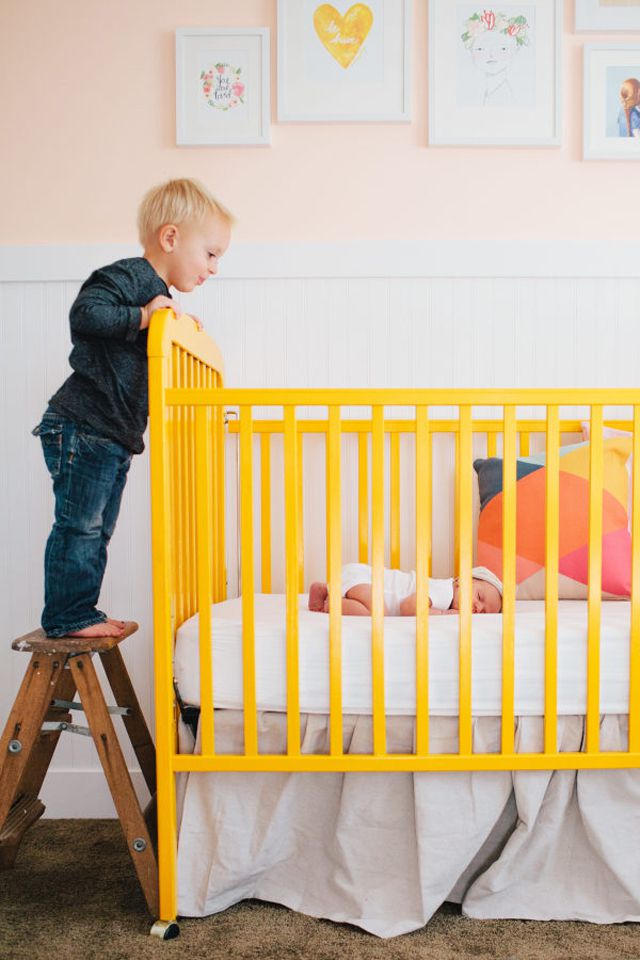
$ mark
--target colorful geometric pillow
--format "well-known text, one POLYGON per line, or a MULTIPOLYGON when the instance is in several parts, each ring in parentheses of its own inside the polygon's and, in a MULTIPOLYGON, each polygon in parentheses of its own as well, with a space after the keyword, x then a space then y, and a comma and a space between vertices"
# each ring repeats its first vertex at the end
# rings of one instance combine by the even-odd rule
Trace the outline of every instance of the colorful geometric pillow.
MULTIPOLYGON (((632 481, 633 457, 631 454, 627 460, 626 465, 628 476, 628 490, 627 509, 629 521, 627 526, 631 531, 632 507, 632 481)), ((603 439, 609 439, 615 437, 625 437, 632 441, 633 437, 632 433, 614 428, 603 426, 603 439)), ((583 440, 590 441, 590 421, 584 421, 581 423, 583 440)))
MULTIPOLYGON (((560 447, 559 476, 560 497, 559 552, 559 598, 564 599, 584 599, 587 595, 588 569, 589 489, 590 443, 560 447)), ((516 598, 521 599, 543 599, 545 595, 545 543, 546 455, 542 453, 516 460, 516 598)), ((631 566, 631 540, 629 535, 627 510, 628 478, 626 465, 631 449, 631 441, 621 437, 604 440, 602 572, 602 596, 610 599, 630 596, 631 566)), ((502 580, 502 459, 475 460, 474 467, 478 476, 480 503, 476 564, 486 566, 502 580)))

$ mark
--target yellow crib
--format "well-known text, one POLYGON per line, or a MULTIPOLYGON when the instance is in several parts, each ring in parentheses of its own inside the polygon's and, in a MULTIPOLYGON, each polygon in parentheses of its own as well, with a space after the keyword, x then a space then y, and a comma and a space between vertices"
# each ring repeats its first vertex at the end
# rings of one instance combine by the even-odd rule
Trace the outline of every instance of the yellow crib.
POLYGON ((149 338, 149 356, 160 918, 166 924, 176 918, 176 819, 175 774, 181 771, 447 771, 639 767, 640 755, 640 469, 633 470, 631 632, 628 751, 604 752, 599 745, 599 705, 604 407, 631 408, 631 418, 607 423, 633 432, 633 463, 640 463, 640 390, 628 389, 363 389, 225 389, 221 353, 205 333, 197 331, 191 319, 162 311, 154 316, 149 338), (558 611, 559 496, 559 449, 564 435, 580 432, 580 421, 561 419, 561 408, 591 408, 586 745, 583 752, 558 752, 556 687, 558 611), (547 455, 544 746, 541 753, 517 753, 514 747, 514 652, 516 577, 516 456, 528 454, 531 435, 543 435, 547 455), (502 697, 500 753, 480 754, 472 749, 471 651, 472 647, 471 574, 473 555, 473 437, 484 434, 487 454, 503 456, 503 530, 502 697), (455 557, 460 580, 458 754, 429 753, 429 629, 427 579, 431 571, 433 439, 442 433, 455 436, 455 557), (303 436, 320 433, 325 439, 327 579, 329 586, 330 749, 326 755, 301 754, 300 744, 298 597, 305 584, 302 508, 303 436), (390 566, 400 566, 400 437, 410 436, 415 458, 415 527, 417 588, 416 647, 416 748, 412 754, 387 753, 384 684, 383 570, 387 527, 390 566), (342 728, 340 574, 343 561, 341 503, 343 477, 341 445, 344 434, 352 434, 357 448, 357 559, 373 565, 372 650, 373 752, 354 755, 343 754, 342 728), (226 598, 225 505, 226 474, 224 438, 237 433, 238 511, 244 674, 244 752, 216 753, 211 605, 226 598), (255 566, 259 560, 262 592, 270 592, 272 580, 271 488, 284 483, 285 527, 287 750, 273 755, 258 752, 254 614, 255 566), (176 628, 195 613, 200 617, 201 753, 178 753, 172 659, 176 628), (271 446, 276 435, 283 443, 284 475, 272 471, 271 446), (543 407, 544 419, 518 419, 518 408, 543 407), (475 419, 474 408, 501 408, 499 419, 475 419), (364 419, 342 419, 342 407, 369 409, 364 419), (279 418, 255 418, 255 408, 280 408, 279 418), (458 412, 438 420, 432 414, 442 407, 458 412), (408 408, 414 415, 394 418, 394 410, 408 408), (253 516, 257 499, 261 503, 258 531, 253 516))

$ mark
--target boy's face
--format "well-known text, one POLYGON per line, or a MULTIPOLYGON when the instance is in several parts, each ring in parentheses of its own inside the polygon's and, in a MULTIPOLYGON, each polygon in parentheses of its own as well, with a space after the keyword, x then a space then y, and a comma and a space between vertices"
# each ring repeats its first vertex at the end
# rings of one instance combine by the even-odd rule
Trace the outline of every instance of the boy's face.
POLYGON ((210 214, 203 221, 192 223, 184 223, 172 228, 176 233, 169 236, 168 241, 171 246, 168 259, 167 284, 182 292, 189 292, 213 275, 217 273, 219 260, 228 247, 230 239, 230 225, 223 216, 210 214))
MULTIPOLYGON (((502 606, 502 598, 500 593, 495 586, 483 580, 472 578, 472 611, 474 614, 479 613, 499 613, 502 606)), ((452 603, 452 609, 459 609, 459 585, 457 581, 454 582, 454 597, 452 603)))

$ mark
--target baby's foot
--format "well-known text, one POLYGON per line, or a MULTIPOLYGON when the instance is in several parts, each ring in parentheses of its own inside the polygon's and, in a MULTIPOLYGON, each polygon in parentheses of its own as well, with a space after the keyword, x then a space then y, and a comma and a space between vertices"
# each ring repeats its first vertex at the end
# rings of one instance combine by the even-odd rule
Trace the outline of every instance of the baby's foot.
POLYGON ((66 634, 66 636, 77 638, 110 637, 118 637, 122 635, 123 631, 122 627, 111 621, 108 620, 103 622, 97 623, 73 632, 66 634))
POLYGON ((118 619, 109 618, 109 616, 106 621, 108 623, 114 624, 122 629, 124 629, 125 623, 126 622, 118 619))
POLYGON ((324 611, 325 602, 328 597, 328 591, 326 583, 319 582, 315 582, 311 584, 309 591, 309 601, 308 606, 310 611, 320 612, 324 611))

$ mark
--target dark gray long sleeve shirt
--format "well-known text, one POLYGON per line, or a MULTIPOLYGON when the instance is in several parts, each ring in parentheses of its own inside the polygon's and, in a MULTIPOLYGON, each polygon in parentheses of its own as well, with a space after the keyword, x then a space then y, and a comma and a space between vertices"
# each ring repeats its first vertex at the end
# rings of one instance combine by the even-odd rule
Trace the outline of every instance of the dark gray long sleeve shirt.
POLYGON ((147 329, 140 330, 141 308, 158 295, 169 296, 169 288, 146 259, 137 257, 118 261, 95 271, 83 285, 70 311, 71 336, 73 347, 69 360, 74 371, 49 402, 56 411, 137 453, 144 450, 143 436, 148 416, 147 329))

